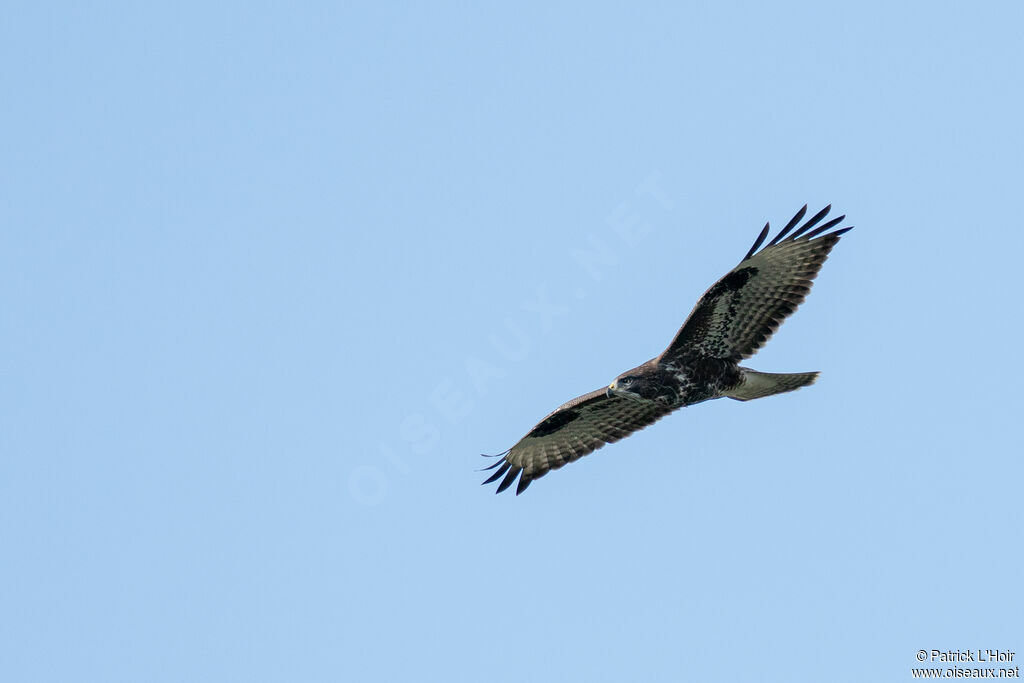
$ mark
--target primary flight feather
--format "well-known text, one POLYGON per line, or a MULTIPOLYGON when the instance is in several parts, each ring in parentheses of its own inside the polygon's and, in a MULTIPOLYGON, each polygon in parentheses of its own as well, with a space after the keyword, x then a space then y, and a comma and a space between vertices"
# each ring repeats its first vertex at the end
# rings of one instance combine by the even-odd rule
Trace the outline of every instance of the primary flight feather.
POLYGON ((813 383, 819 373, 764 373, 740 366, 738 362, 753 355, 805 298, 830 251, 850 227, 830 231, 845 219, 844 215, 819 225, 832 208, 827 206, 794 231, 807 212, 806 204, 765 247, 758 251, 770 232, 767 223, 742 261, 704 293, 666 350, 659 356, 618 376, 609 386, 572 399, 553 411, 488 468, 496 470, 483 484, 500 480, 497 493, 509 488, 518 476, 517 495, 523 492, 533 480, 651 424, 679 408, 715 398, 726 397, 744 401, 794 390, 813 383))

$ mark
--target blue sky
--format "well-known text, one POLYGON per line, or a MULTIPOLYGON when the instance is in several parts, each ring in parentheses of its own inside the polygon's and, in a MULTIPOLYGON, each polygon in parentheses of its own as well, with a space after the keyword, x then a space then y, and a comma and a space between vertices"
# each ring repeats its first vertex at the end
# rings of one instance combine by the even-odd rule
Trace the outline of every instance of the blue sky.
POLYGON ((1022 140, 1020 4, 803 4, 487 5, 12 3, 0 31, 1 130, 0 197, 0 678, 12 681, 910 680, 917 650, 1000 648, 1024 653, 1019 369, 1022 140), (856 227, 833 252, 808 300, 749 365, 765 371, 823 371, 815 387, 762 401, 701 403, 537 482, 520 498, 480 486, 480 454, 504 451, 550 410, 662 351, 701 292, 740 260, 766 219, 780 226, 806 201, 813 211, 829 202, 856 227))

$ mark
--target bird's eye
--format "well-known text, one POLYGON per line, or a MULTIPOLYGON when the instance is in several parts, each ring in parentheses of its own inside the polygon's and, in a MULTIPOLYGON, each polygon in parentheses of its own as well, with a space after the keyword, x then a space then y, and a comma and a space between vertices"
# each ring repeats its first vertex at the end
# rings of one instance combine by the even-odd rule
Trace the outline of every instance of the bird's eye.
POLYGON ((631 383, 633 378, 628 376, 620 379, 619 384, 622 385, 627 385, 631 383))

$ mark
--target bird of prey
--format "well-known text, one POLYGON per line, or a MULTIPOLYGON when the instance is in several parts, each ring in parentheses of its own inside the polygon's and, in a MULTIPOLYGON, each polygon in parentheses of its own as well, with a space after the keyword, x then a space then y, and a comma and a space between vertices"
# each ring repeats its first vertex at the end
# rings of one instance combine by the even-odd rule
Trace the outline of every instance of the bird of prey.
POLYGON ((845 219, 843 215, 818 226, 832 208, 827 206, 794 231, 808 211, 806 204, 764 248, 758 251, 770 232, 767 223, 742 261, 704 293, 663 354, 619 375, 608 386, 570 400, 545 417, 509 450, 494 457, 501 458, 485 470, 497 469, 483 484, 501 480, 496 492, 505 491, 518 477, 517 496, 536 479, 651 424, 679 408, 722 397, 745 401, 791 391, 813 383, 819 373, 762 373, 738 364, 753 355, 805 298, 830 251, 852 226, 829 232, 845 219))

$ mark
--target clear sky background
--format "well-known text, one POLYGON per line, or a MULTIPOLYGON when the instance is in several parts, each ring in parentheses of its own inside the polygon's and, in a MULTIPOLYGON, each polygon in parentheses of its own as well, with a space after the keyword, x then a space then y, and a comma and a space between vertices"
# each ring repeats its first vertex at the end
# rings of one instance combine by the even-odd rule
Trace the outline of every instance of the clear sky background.
POLYGON ((8 3, 0 36, 0 679, 7 681, 910 681, 917 649, 1010 649, 1024 659, 1020 416, 1022 107, 1024 9, 1020 3, 802 4, 511 4, 8 3), (813 211, 830 202, 857 227, 836 247, 807 302, 749 365, 765 371, 823 371, 815 387, 749 404, 725 400, 697 405, 537 482, 521 497, 480 486, 482 454, 504 451, 552 408, 662 351, 702 291, 739 261, 766 220, 780 227, 806 201, 813 211))

